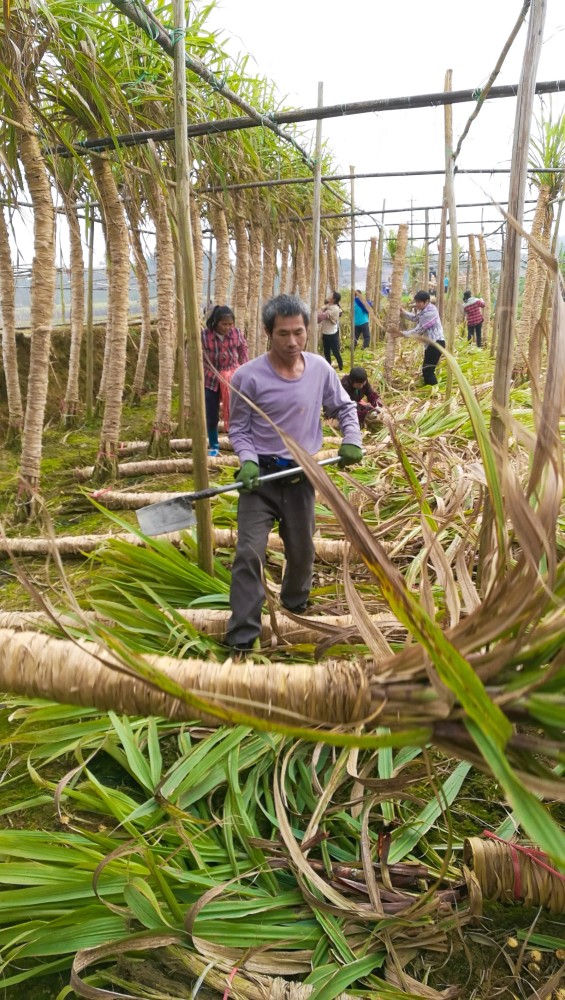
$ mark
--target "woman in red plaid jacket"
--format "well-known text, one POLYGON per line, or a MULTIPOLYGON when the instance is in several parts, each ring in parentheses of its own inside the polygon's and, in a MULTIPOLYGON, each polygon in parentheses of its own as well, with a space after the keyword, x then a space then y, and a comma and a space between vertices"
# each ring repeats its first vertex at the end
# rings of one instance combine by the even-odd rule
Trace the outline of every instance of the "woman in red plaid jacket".
POLYGON ((245 337, 235 326, 234 314, 228 306, 215 306, 207 321, 206 328, 201 332, 204 369, 206 421, 209 445, 208 455, 215 457, 219 455, 218 424, 220 401, 223 405, 224 428, 228 431, 229 413, 229 382, 234 371, 242 364, 248 361, 248 349, 245 337))
POLYGON ((463 292, 464 310, 468 332, 468 342, 472 341, 475 336, 477 347, 481 348, 482 338, 483 312, 485 305, 484 300, 473 296, 470 290, 463 292))

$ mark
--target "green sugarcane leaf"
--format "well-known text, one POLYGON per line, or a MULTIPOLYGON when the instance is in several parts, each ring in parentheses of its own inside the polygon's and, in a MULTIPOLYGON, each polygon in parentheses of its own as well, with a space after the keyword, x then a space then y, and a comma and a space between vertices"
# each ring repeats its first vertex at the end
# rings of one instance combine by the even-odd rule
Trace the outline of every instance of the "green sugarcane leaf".
POLYGON ((467 762, 460 762, 444 783, 440 794, 429 802, 416 818, 409 821, 408 825, 393 831, 390 850, 387 859, 387 864, 395 864, 411 852, 418 842, 429 830, 444 810, 453 803, 471 767, 467 762))
POLYGON ((353 961, 332 974, 326 981, 314 987, 310 996, 309 1000, 334 1000, 339 994, 362 978, 366 977, 377 968, 382 966, 386 957, 386 952, 384 951, 369 954, 363 958, 353 961))
POLYGON ((133 776, 144 788, 150 791, 154 790, 154 786, 149 765, 138 746, 127 716, 120 719, 114 712, 109 711, 109 717, 123 746, 133 776))
POLYGON ((162 930, 169 929, 173 926, 166 918, 150 886, 144 881, 138 878, 134 878, 124 886, 124 899, 138 921, 149 930, 162 930))

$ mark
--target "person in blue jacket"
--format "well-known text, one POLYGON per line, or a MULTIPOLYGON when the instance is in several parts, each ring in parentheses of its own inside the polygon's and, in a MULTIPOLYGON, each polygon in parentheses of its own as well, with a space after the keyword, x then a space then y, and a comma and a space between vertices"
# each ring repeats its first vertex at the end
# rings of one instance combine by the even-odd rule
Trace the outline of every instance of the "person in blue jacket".
POLYGON ((369 348, 370 342, 369 313, 370 304, 358 288, 355 293, 354 306, 354 341, 355 347, 361 335, 363 338, 363 349, 369 348))

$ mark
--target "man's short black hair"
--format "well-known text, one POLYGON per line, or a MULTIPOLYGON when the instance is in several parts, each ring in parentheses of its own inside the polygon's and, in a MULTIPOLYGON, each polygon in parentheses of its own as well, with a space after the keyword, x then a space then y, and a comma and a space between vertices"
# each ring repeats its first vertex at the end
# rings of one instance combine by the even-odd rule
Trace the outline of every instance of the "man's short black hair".
POLYGON ((308 306, 297 295, 281 294, 270 299, 265 305, 262 311, 262 318, 264 326, 268 334, 272 335, 276 317, 279 316, 288 317, 301 315, 305 327, 308 328, 310 319, 310 312, 308 306))
POLYGON ((430 293, 424 290, 421 290, 416 293, 414 297, 414 301, 421 302, 428 302, 430 299, 430 293))
POLYGON ((333 301, 336 305, 340 303, 341 298, 341 294, 337 291, 333 291, 335 292, 332 292, 332 297, 333 301))

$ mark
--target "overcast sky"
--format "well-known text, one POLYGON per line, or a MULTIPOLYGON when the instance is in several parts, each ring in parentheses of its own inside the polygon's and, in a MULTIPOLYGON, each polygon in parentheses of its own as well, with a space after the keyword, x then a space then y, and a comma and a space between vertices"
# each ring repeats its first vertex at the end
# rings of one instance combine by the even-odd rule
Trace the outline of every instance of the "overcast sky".
MULTIPOLYGON (((324 105, 442 91, 446 69, 453 70, 453 90, 483 87, 521 10, 522 0, 476 0, 470 5, 457 0, 436 0, 427 6, 418 0, 385 3, 381 0, 325 0, 285 0, 274 6, 254 0, 221 0, 209 16, 208 26, 224 32, 223 42, 230 54, 250 53, 249 67, 274 80, 286 107, 310 107, 316 105, 318 81, 324 84, 324 105)), ((323 136, 334 153, 340 172, 347 173, 351 163, 358 172, 440 169, 443 165, 443 108, 367 114, 323 121, 323 136)), ((460 168, 509 167, 516 101, 512 98, 486 102, 466 139, 459 160, 460 168)), ((355 201, 360 208, 380 211, 384 199, 388 208, 406 208, 406 212, 387 217, 386 227, 410 220, 410 202, 414 204, 413 222, 424 219, 417 206, 441 204, 442 179, 438 176, 357 180, 355 201)), ((565 0, 547 0, 547 15, 538 81, 565 78, 565 0)), ((457 204, 507 198, 508 175, 456 177, 457 204)), ((524 24, 505 62, 496 84, 518 83, 527 33, 524 24)), ((31 212, 16 220, 18 265, 31 263, 31 212)), ((459 208, 459 234, 481 231, 481 209, 459 208)), ((455 137, 459 136, 473 107, 469 103, 453 107, 455 137)), ((63 224, 58 233, 58 253, 68 266, 68 238, 63 224)), ((494 208, 483 210, 484 232, 488 235, 498 225, 494 208)), ((376 234, 376 229, 362 227, 370 220, 359 218, 357 236, 363 238, 376 234)), ((357 264, 362 267, 368 252, 369 242, 357 244, 357 264)), ((565 94, 551 97, 555 117, 564 110, 565 94)), ((312 147, 314 129, 304 125, 303 144, 312 147)), ((438 231, 440 211, 430 212, 431 233, 438 231)), ((97 239, 96 261, 104 262, 104 245, 97 239)), ((423 227, 414 224, 413 237, 423 236, 423 227)), ((539 118, 542 103, 536 97, 535 114, 539 118)), ((489 242, 492 248, 500 246, 498 235, 489 242)), ((526 198, 535 198, 535 189, 529 189, 526 198)), ((560 233, 565 237, 565 211, 560 233)), ((350 256, 349 248, 342 247, 342 256, 350 256)))
MULTIPOLYGON (((310 107, 316 105, 318 80, 324 84, 324 105, 441 91, 446 69, 453 70, 453 89, 473 89, 485 85, 521 9, 523 0, 477 0, 465 4, 458 0, 435 0, 430 5, 414 0, 385 3, 381 0, 325 0, 286 0, 276 5, 262 5, 257 0, 221 0, 208 21, 214 28, 225 29, 225 45, 230 53, 250 52, 258 71, 274 80, 287 107, 310 107)), ((344 173, 352 163, 358 172, 436 169, 443 168, 443 108, 391 112, 325 120, 322 131, 344 173)), ((485 103, 464 144, 458 163, 462 168, 509 167, 516 101, 509 98, 485 103)), ((356 181, 356 202, 368 210, 381 209, 384 198, 388 207, 409 207, 405 215, 390 215, 388 222, 409 221, 411 198, 414 206, 441 204, 442 178, 411 178, 356 181)), ((548 0, 543 49, 537 79, 541 81, 565 78, 565 0, 548 0)), ((477 175, 473 179, 461 176, 456 179, 456 197, 459 204, 507 197, 508 175, 477 175)), ((518 83, 528 26, 523 24, 495 84, 518 83)), ((481 209, 459 209, 460 233, 480 230, 481 209)), ((459 136, 473 107, 468 103, 453 107, 455 137, 459 136)), ((552 97, 554 116, 564 110, 565 94, 552 97)), ((484 209, 485 234, 497 227, 485 221, 497 218, 495 210, 484 209)), ((313 140, 313 130, 305 129, 306 145, 313 140)), ((358 237, 374 234, 372 229, 359 229, 358 237)), ((359 244, 357 252, 361 264, 366 247, 359 244)), ((440 212, 433 212, 429 218, 439 225, 440 212)), ((536 97, 535 114, 540 117, 540 99, 536 97)), ((413 218, 423 220, 423 213, 414 213, 413 218)), ((414 237, 424 229, 414 226, 414 237)), ((535 190, 525 196, 535 198, 535 190)))

